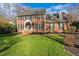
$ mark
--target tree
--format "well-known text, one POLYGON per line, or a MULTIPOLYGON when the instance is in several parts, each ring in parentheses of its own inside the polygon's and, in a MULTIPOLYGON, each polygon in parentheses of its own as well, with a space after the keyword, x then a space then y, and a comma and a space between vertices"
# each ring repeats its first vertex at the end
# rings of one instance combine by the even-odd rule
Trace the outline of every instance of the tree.
POLYGON ((0 16, 0 34, 5 33, 11 33, 16 31, 16 29, 15 25, 9 24, 8 20, 7 22, 6 19, 4 17, 0 16))
MULTIPOLYGON (((74 29, 75 31, 75 26, 76 28, 77 30, 78 28, 76 26, 72 25, 75 24, 73 23, 79 21, 79 4, 77 4, 77 5, 69 7, 66 9, 68 13, 68 19, 70 26, 70 31, 73 32, 72 29, 74 29)), ((79 25, 78 23, 75 25, 79 25)))

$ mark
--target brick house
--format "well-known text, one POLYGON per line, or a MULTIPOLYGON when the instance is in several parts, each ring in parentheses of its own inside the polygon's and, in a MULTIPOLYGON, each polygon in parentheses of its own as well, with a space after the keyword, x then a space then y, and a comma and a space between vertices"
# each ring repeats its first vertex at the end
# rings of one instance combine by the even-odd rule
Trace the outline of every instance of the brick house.
POLYGON ((68 21, 67 21, 63 19, 62 18, 62 14, 57 13, 59 14, 59 19, 56 15, 52 14, 53 17, 50 18, 46 13, 46 10, 44 9, 34 9, 32 10, 24 10, 18 14, 16 22, 17 24, 17 32, 24 33, 22 34, 33 33, 37 33, 50 32, 59 32, 57 33, 62 32, 68 31, 69 25, 68 21))

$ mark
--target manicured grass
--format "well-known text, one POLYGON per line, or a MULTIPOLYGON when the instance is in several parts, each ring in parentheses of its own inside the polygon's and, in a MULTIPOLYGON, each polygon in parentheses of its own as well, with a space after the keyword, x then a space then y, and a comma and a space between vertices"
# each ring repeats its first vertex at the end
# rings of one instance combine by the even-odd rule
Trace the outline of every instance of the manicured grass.
POLYGON ((58 35, 52 35, 54 34, 50 35, 30 35, 26 36, 18 35, 0 35, 0 55, 9 56, 66 56, 71 55, 66 51, 64 49, 64 45, 60 42, 62 41, 63 43, 63 37, 62 37, 58 35))

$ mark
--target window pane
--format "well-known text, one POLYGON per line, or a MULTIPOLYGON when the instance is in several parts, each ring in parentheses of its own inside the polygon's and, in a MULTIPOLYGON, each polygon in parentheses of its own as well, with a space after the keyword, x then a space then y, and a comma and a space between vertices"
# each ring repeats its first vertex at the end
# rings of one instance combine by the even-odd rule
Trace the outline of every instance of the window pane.
POLYGON ((20 20, 22 20, 22 16, 20 16, 20 20))
POLYGON ((22 24, 18 24, 18 27, 16 27, 20 30, 22 30, 22 24))
POLYGON ((43 24, 40 24, 40 29, 43 29, 43 24))
POLYGON ((32 18, 32 16, 29 16, 30 21, 32 18))
POLYGON ((21 31, 22 29, 22 23, 21 25, 21 31))
POLYGON ((63 30, 63 23, 60 23, 60 26, 63 30))
POLYGON ((43 24, 39 24, 39 29, 43 29, 43 24))
POLYGON ((50 28, 53 29, 54 29, 54 24, 50 24, 50 28))
POLYGON ((41 19, 44 19, 44 17, 45 16, 41 15, 41 19))
POLYGON ((35 29, 43 29, 44 25, 43 27, 43 24, 35 24, 35 29))
POLYGON ((28 17, 24 16, 24 20, 28 19, 26 18, 28 17))
POLYGON ((38 29, 38 24, 35 24, 35 29, 38 29))

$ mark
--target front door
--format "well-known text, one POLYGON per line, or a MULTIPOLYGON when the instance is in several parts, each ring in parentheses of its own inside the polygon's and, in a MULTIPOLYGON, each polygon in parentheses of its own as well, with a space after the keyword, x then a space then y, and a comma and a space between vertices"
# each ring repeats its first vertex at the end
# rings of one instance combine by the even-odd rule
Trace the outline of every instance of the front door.
POLYGON ((31 25, 30 22, 26 22, 26 29, 29 30, 31 29, 31 25))
POLYGON ((26 20, 24 23, 24 31, 29 33, 32 32, 32 22, 30 20, 26 20))

